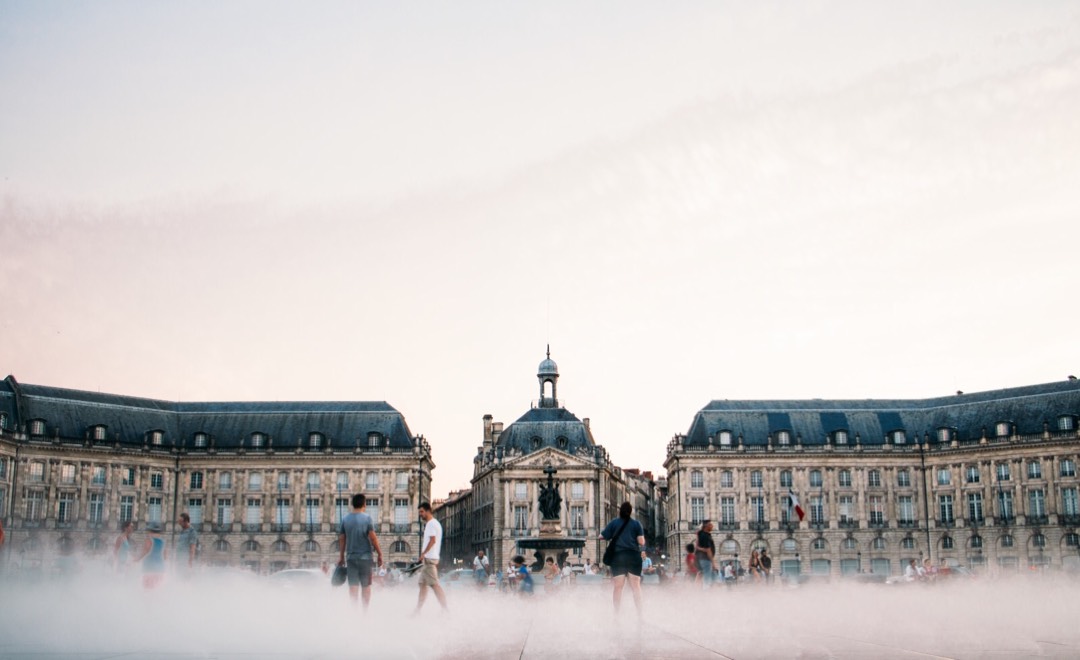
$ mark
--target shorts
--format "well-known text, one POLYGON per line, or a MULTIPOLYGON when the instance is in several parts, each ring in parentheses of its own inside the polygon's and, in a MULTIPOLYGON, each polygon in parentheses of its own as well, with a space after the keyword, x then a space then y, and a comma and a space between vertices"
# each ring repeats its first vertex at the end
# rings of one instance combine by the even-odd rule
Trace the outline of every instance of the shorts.
POLYGON ((439 584, 438 573, 438 560, 424 559, 422 568, 421 568, 418 580, 420 585, 425 585, 434 586, 439 584))
POLYGON ((372 581, 373 563, 372 559, 363 559, 352 557, 348 557, 346 563, 347 569, 348 583, 350 587, 361 586, 365 588, 370 587, 372 581))
POLYGON ((642 571, 642 562, 641 553, 637 551, 621 550, 616 550, 614 559, 611 565, 611 577, 623 576, 628 574, 641 577, 642 571))

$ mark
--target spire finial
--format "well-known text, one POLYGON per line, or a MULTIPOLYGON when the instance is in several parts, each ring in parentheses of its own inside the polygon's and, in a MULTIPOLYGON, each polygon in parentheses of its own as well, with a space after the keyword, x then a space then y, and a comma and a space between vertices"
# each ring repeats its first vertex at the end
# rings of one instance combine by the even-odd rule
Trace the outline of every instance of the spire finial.
POLYGON ((547 346, 546 357, 550 359, 550 345, 548 342, 547 346))

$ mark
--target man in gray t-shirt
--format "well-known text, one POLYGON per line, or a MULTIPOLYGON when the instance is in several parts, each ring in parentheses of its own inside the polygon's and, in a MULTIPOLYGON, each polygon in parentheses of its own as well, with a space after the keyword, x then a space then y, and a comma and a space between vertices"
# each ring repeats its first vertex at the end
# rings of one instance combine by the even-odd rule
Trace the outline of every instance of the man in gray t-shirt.
POLYGON ((191 525, 188 512, 182 512, 179 517, 178 522, 181 529, 177 536, 176 559, 180 574, 186 578, 194 568, 198 544, 197 532, 191 525))
POLYGON ((340 554, 338 563, 347 567, 350 596, 355 602, 362 588, 363 605, 366 611, 370 601, 370 589, 373 567, 373 550, 377 558, 377 565, 381 567, 383 563, 382 554, 371 517, 366 512, 366 498, 364 494, 354 494, 351 499, 352 511, 343 517, 339 530, 339 542, 340 554))

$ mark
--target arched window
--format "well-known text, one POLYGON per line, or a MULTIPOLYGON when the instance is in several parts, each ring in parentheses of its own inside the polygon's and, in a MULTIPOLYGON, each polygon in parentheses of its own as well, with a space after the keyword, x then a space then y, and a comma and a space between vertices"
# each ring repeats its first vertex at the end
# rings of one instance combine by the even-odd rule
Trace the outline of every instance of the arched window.
POLYGON ((315 541, 310 539, 305 541, 303 545, 303 552, 314 553, 318 553, 320 550, 320 545, 315 541))
POLYGON ((280 553, 285 553, 289 552, 289 546, 288 542, 283 539, 279 539, 273 543, 273 551, 280 553))
POLYGON ((214 549, 216 552, 225 553, 229 552, 230 549, 230 545, 228 541, 224 539, 218 539, 214 544, 214 549))
POLYGON ((254 449, 260 449, 264 447, 266 441, 266 437, 264 433, 259 432, 255 432, 250 435, 251 443, 251 447, 254 449))
POLYGON ((250 539, 244 542, 243 547, 244 552, 258 552, 260 547, 258 542, 252 539, 250 539))
POLYGON ((857 541, 851 537, 846 537, 842 542, 842 548, 849 551, 857 549, 857 541))
POLYGON ((782 541, 781 546, 781 551, 788 554, 797 552, 798 548, 797 542, 791 538, 787 538, 782 541))
POLYGON ((208 443, 208 435, 203 432, 198 432, 194 434, 194 438, 193 443, 195 448, 203 448, 207 447, 208 443))
POLYGON ((969 539, 969 545, 971 549, 981 549, 983 546, 983 540, 981 536, 975 535, 969 539))
POLYGON ((397 540, 392 544, 391 548, 391 552, 398 553, 408 554, 410 552, 409 548, 409 544, 403 540, 397 540))
POLYGON ((886 540, 882 537, 877 537, 873 539, 871 546, 873 550, 878 551, 883 551, 887 549, 887 544, 886 540))
POLYGON ((915 549, 915 540, 911 537, 906 537, 901 540, 901 547, 906 550, 915 549))
POLYGON ((1000 539, 1000 543, 1001 547, 1006 548, 1012 548, 1014 545, 1014 538, 1010 535, 1003 535, 1000 539))
POLYGON ((1062 415, 1058 417, 1058 430, 1063 431, 1073 431, 1076 427, 1076 418, 1072 415, 1062 415))
POLYGON ((721 545, 721 553, 725 555, 735 555, 738 551, 738 546, 737 542, 732 539, 728 539, 723 541, 721 545))
POLYGON ((823 538, 819 537, 814 539, 812 543, 812 549, 816 551, 825 551, 828 549, 828 545, 827 541, 823 538))
POLYGON ((892 443, 897 445, 906 444, 906 432, 903 430, 896 430, 892 432, 891 439, 892 443))
POLYGON ((954 548, 954 539, 950 536, 945 535, 941 540, 941 545, 942 549, 946 550, 950 550, 954 548))
POLYGON ((314 432, 310 432, 309 435, 309 449, 314 451, 318 451, 322 447, 323 437, 322 433, 314 432))

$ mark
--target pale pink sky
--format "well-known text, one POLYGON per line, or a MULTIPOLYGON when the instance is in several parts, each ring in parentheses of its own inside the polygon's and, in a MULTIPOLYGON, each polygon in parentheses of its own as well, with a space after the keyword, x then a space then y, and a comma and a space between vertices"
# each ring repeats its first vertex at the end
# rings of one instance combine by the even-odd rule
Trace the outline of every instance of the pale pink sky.
POLYGON ((1057 380, 1078 372, 1075 250, 1080 228, 1080 11, 1072 3, 808 3, 552 4, 524 7, 493 3, 379 5, 363 3, 2 3, 0 9, 0 371, 27 382, 177 400, 377 399, 390 401, 434 447, 436 495, 467 484, 485 412, 509 424, 537 397, 535 370, 549 341, 561 371, 560 399, 592 428, 618 464, 659 471, 667 444, 711 398, 924 397, 1057 380))

